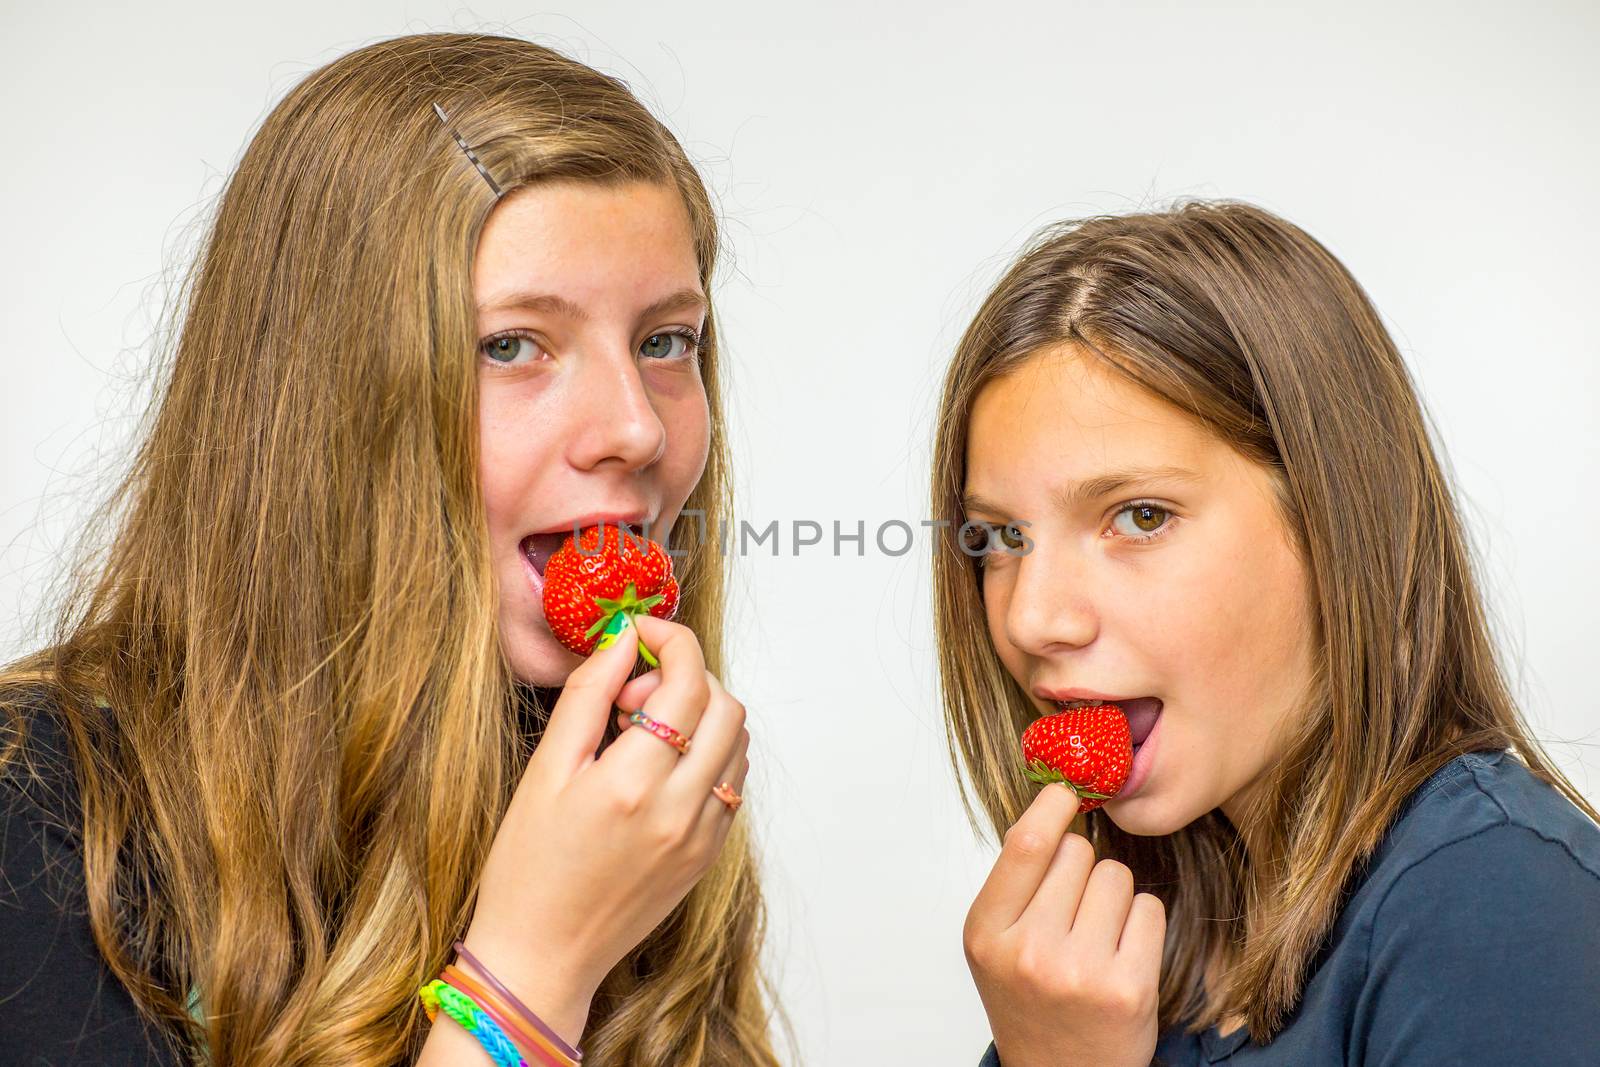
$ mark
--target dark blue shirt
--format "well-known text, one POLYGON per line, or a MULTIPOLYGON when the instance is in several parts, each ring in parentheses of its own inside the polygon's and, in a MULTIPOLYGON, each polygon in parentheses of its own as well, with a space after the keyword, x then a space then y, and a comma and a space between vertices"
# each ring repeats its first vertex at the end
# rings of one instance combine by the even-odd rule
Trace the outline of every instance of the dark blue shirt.
MULTIPOLYGON (((176 1049, 139 1014, 133 1000, 100 955, 88 918, 81 836, 81 802, 63 728, 54 707, 44 700, 27 711, 28 737, 23 752, 38 774, 30 774, 21 754, 0 768, 0 1065, 24 1067, 167 1067, 183 1062, 176 1049)), ((8 731, 0 728, 0 749, 13 740, 8 731)), ((0 727, 9 721, 0 711, 0 727)))
MULTIPOLYGON (((1156 1062, 1172 1067, 1200 1067, 1220 1063, 1267 1067, 1431 1067, 1485 1065, 1600 1067, 1600 829, 1555 788, 1541 781, 1508 752, 1483 751, 1460 756, 1439 770, 1410 796, 1342 910, 1287 1025, 1264 1047, 1250 1042, 1245 1027, 1220 1037, 1215 1026, 1195 1035, 1171 1027, 1158 1040, 1156 1062)), ((992 1043, 979 1067, 1001 1067, 992 1043)))

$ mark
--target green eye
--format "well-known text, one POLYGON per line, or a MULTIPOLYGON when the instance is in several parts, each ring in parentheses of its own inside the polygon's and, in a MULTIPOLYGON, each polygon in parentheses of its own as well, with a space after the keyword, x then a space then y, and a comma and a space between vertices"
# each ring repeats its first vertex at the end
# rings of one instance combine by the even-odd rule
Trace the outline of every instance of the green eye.
POLYGON ((699 351, 701 338, 691 332, 672 331, 651 335, 640 346, 640 355, 647 358, 664 360, 682 357, 699 351))
POLYGON ((480 343, 480 353, 492 364, 500 366, 518 366, 537 361, 540 356, 548 354, 541 346, 535 336, 523 330, 512 330, 491 336, 480 343), (529 356, 527 360, 518 361, 520 356, 529 356))

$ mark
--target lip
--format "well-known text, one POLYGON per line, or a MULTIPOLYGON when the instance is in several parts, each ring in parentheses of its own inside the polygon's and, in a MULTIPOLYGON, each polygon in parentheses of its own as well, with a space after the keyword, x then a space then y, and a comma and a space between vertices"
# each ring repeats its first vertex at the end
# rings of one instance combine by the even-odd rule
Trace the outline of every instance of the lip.
POLYGON ((1079 688, 1056 690, 1036 686, 1032 691, 1039 699, 1057 703, 1078 700, 1096 700, 1109 703, 1142 699, 1140 695, 1115 696, 1079 688))
POLYGON ((625 525, 636 528, 653 524, 657 516, 653 512, 646 510, 636 510, 628 512, 616 511, 590 513, 570 519, 555 527, 531 532, 525 536, 571 533, 575 528, 579 529, 599 525, 625 525))

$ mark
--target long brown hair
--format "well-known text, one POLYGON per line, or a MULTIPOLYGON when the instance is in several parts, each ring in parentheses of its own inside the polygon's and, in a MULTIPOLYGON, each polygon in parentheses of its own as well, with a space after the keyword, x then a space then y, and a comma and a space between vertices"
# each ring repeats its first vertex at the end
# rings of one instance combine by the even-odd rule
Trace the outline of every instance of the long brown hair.
MULTIPOLYGON (((691 218, 702 286, 710 294, 720 238, 709 194, 675 137, 619 82, 545 47, 510 37, 440 32, 386 40, 349 53, 306 77, 272 110, 238 162, 174 310, 176 343, 128 473, 95 516, 47 646, 0 673, 13 753, 27 723, 17 709, 43 685, 59 708, 79 779, 90 924, 107 964, 174 1044, 217 1065, 386 1064, 414 1057, 428 1028, 415 990, 440 970, 471 912, 479 870, 532 749, 551 694, 517 684, 498 645, 496 596, 478 480, 473 251, 496 198, 434 113, 435 101, 504 191, 549 180, 664 182, 680 192, 691 218), (185 994, 201 989, 205 1022, 190 1021, 185 994)), ((745 818, 736 821, 718 862, 658 928, 608 975, 595 998, 584 1043, 589 1062, 605 1065, 771 1065, 774 1000, 758 960, 765 914, 745 818)), ((699 635, 708 669, 721 673, 726 558, 703 538, 681 564, 681 620, 699 635)), ((701 366, 711 414, 711 456, 686 507, 726 521, 731 494, 713 316, 707 316, 701 366)))
MULTIPOLYGON (((1292 532, 1312 587, 1317 669, 1298 728, 1241 819, 1263 832, 1248 857, 1235 827, 1217 809, 1169 836, 1141 837, 1122 832, 1101 807, 1078 818, 1098 855, 1127 863, 1141 889, 1162 897, 1169 915, 1159 1001, 1160 1027, 1184 1023, 1198 1031, 1230 1015, 1244 1016, 1255 1043, 1269 1042, 1298 1000, 1308 964, 1337 916, 1346 882, 1368 858, 1404 801, 1427 777, 1462 752, 1506 748, 1599 823, 1600 816, 1553 764, 1521 717, 1498 662, 1462 522, 1405 365, 1363 290, 1329 250, 1300 229, 1260 208, 1233 202, 1194 202, 1169 211, 1092 218, 1053 225, 1038 233, 987 296, 959 344, 943 385, 932 470, 932 515, 960 528, 970 406, 984 385, 1046 349, 1073 343, 1149 393, 1185 412, 1270 474, 1284 526, 1292 532)), ((1019 769, 1018 734, 1037 714, 1023 689, 1006 672, 986 630, 977 567, 951 537, 936 542, 933 574, 936 634, 948 739, 968 814, 1001 834, 1028 806, 1034 789, 1019 769)))

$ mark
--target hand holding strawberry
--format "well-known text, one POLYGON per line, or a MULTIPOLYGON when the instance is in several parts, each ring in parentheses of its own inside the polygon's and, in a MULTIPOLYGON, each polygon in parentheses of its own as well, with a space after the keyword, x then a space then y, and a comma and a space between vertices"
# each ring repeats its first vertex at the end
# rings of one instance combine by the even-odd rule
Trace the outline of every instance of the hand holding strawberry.
MULTIPOLYGON (((569 534, 544 566, 544 614, 553 634, 566 648, 585 656, 612 643, 622 626, 621 617, 647 614, 669 620, 676 614, 679 592, 670 557, 657 542, 625 531, 610 523, 582 528, 577 537, 569 534)), ((654 655, 640 642, 640 655, 653 667, 660 665, 654 655)))
POLYGON ((1068 789, 1046 787, 1006 834, 1001 853, 969 912, 963 932, 965 954, 989 1021, 997 1052, 1004 1067, 1053 1067, 1066 1063, 1091 1063, 1103 1067, 1147 1067, 1154 1053, 1158 1034, 1159 983, 1166 924, 1164 904, 1152 893, 1135 893, 1134 875, 1126 865, 1110 859, 1097 861, 1092 843, 1067 829, 1083 803, 1099 802, 1068 789))

